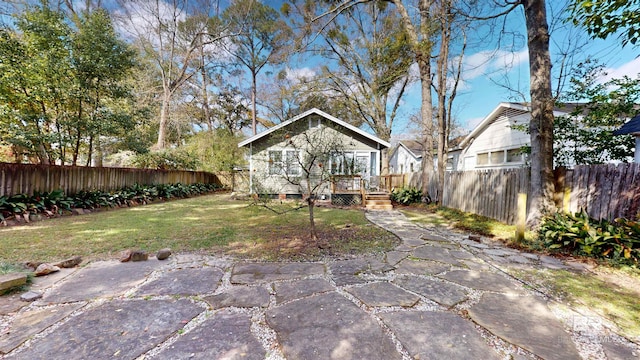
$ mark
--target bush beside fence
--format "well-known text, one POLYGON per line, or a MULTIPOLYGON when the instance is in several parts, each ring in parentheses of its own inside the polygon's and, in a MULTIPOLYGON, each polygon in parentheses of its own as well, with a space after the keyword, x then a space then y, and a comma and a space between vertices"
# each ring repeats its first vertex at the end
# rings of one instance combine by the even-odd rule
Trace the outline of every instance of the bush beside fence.
POLYGON ((4 163, 0 163, 0 196, 10 196, 18 194, 31 194, 35 191, 46 192, 57 190, 63 190, 65 194, 74 194, 84 190, 100 190, 107 191, 119 189, 137 184, 171 184, 180 183, 189 185, 197 183, 222 185, 218 176, 212 173, 191 171, 125 168, 64 166, 4 163))

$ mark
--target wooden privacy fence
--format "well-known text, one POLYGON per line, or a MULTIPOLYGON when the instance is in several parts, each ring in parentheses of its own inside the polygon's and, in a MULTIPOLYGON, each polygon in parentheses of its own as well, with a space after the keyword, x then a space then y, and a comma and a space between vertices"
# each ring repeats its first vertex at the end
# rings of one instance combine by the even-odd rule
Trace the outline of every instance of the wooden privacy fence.
POLYGON ((597 219, 613 219, 621 217, 634 219, 640 215, 640 163, 627 163, 616 165, 612 164, 583 166, 577 166, 573 169, 559 169, 555 170, 556 190, 556 202, 560 208, 570 212, 576 212, 582 209, 586 210, 590 217, 597 219))
MULTIPOLYGON (((584 209, 592 218, 612 220, 619 217, 634 219, 640 215, 640 164, 633 163, 615 165, 611 164, 603 165, 577 166, 573 169, 558 169, 554 172, 555 178, 555 192, 554 199, 559 209, 574 213, 584 209)), ((493 218, 508 224, 516 224, 518 193, 529 193, 529 168, 511 169, 480 170, 453 172, 446 172, 441 204, 444 206, 493 218)), ((404 185, 420 188, 422 181, 420 173, 405 174, 404 185)), ((435 181, 429 184, 430 194, 435 194, 435 181)))
POLYGON ((158 184, 181 183, 185 184, 202 183, 223 185, 214 173, 188 171, 123 168, 109 168, 45 165, 0 163, 0 196, 9 196, 19 194, 31 194, 35 191, 51 191, 61 189, 67 194, 73 194, 83 190, 99 190, 108 191, 118 189, 136 184, 158 184))

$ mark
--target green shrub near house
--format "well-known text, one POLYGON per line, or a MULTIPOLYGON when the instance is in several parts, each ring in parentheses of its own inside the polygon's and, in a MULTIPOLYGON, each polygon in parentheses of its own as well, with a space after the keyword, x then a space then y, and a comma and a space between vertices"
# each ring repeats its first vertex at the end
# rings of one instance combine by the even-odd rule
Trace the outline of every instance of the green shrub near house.
POLYGON ((422 195, 423 195, 421 190, 414 187, 404 187, 406 188, 394 189, 392 192, 390 197, 393 202, 404 205, 410 205, 408 204, 418 203, 422 202, 422 195))

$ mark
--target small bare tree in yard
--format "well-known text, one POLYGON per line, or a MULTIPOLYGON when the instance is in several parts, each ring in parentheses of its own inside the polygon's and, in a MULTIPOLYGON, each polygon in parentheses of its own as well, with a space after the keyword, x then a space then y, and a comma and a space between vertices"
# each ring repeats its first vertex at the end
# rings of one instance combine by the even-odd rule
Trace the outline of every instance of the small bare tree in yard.
MULTIPOLYGON (((262 188, 261 193, 300 193, 305 204, 294 208, 296 210, 306 206, 309 211, 309 233, 311 240, 318 242, 318 246, 323 247, 329 245, 321 241, 320 243, 315 223, 314 212, 317 201, 329 192, 332 179, 330 162, 344 158, 344 140, 339 132, 324 123, 304 131, 304 126, 295 127, 289 131, 278 131, 271 135, 270 144, 277 144, 277 150, 269 150, 267 162, 268 172, 267 178, 257 182, 257 186, 262 188)), ((306 125, 307 121, 300 121, 306 125)))

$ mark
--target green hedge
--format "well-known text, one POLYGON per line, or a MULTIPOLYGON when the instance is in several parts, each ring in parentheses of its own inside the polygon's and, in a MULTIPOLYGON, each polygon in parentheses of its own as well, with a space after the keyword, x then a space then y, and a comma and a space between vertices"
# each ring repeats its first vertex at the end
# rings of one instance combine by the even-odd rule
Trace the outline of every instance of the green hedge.
POLYGON ((406 187, 408 188, 394 189, 392 192, 390 197, 392 201, 399 204, 408 205, 414 203, 418 203, 422 202, 423 195, 421 190, 413 187, 406 187))
POLYGON ((20 194, 8 197, 0 195, 0 222, 5 221, 8 217, 29 214, 37 214, 41 213, 50 216, 61 213, 65 210, 69 211, 73 208, 94 209, 104 207, 129 206, 136 204, 144 204, 157 199, 183 198, 211 192, 220 189, 221 185, 211 184, 192 184, 188 185, 178 183, 174 184, 146 185, 135 184, 116 191, 108 192, 98 190, 84 191, 68 196, 61 190, 57 190, 49 192, 36 192, 32 195, 20 194))

